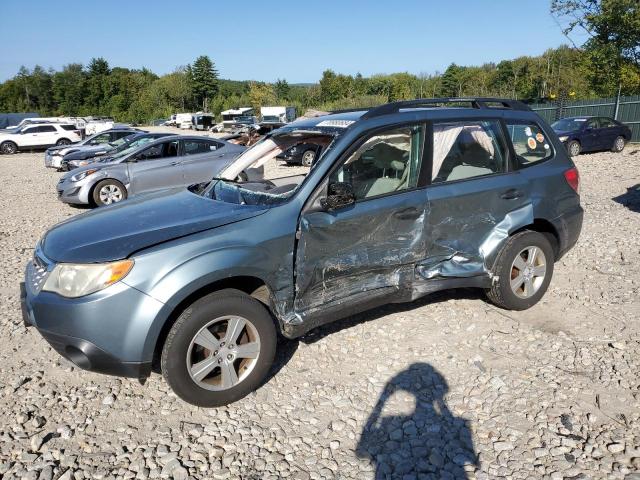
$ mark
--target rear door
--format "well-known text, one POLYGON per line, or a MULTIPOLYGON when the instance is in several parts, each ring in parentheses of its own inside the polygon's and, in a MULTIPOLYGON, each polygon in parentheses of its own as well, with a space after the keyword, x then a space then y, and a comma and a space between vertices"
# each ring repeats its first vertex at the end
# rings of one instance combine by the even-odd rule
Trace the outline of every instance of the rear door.
MULTIPOLYGON (((427 189, 428 202, 427 249, 426 259, 416 268, 416 278, 426 282, 442 279, 455 279, 475 277, 484 278, 491 267, 499 246, 512 230, 518 227, 523 218, 531 215, 528 182, 514 168, 506 136, 507 132, 498 119, 447 122, 437 122, 433 124, 431 182, 427 189)), ((531 152, 544 147, 544 140, 525 124, 512 130, 511 135, 525 138, 523 148, 531 152)))
POLYGON ((605 150, 612 148, 615 140, 620 134, 620 127, 611 119, 604 117, 599 118, 599 123, 601 135, 601 139, 600 143, 599 148, 605 150))
POLYGON ((172 140, 150 146, 137 154, 133 160, 128 163, 128 169, 130 180, 130 191, 133 193, 139 193, 171 187, 184 185, 184 177, 181 163, 178 155, 179 151, 179 140, 172 140))
POLYGON ((181 160, 183 168, 186 184, 192 184, 204 182, 211 180, 220 171, 220 162, 215 159, 221 155, 216 154, 225 144, 207 139, 186 139, 182 141, 182 155, 181 160))

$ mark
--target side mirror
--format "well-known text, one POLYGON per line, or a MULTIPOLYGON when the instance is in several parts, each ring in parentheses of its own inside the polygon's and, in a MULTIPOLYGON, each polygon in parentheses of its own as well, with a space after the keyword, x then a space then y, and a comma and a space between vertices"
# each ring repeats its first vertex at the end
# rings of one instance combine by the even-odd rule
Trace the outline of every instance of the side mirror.
POLYGON ((344 182, 338 182, 329 184, 327 197, 320 201, 322 208, 328 211, 331 211, 351 205, 355 203, 355 196, 353 192, 353 188, 351 184, 344 182))

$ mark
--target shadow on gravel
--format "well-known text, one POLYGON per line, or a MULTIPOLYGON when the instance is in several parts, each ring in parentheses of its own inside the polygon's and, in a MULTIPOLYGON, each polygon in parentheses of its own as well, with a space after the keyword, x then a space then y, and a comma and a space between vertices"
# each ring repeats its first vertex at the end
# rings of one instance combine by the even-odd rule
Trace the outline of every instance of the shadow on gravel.
POLYGON ((484 301, 485 297, 481 289, 466 288, 464 289, 455 289, 436 292, 411 302, 405 303, 389 304, 361 313, 318 327, 303 336, 300 340, 306 344, 311 344, 316 342, 329 335, 354 326, 363 323, 378 319, 385 316, 412 310, 431 304, 452 300, 459 300, 463 299, 478 300, 484 301))
POLYGON ((626 193, 613 198, 614 201, 624 206, 633 212, 640 213, 640 184, 637 184, 628 188, 626 193))
POLYGON ((448 390, 447 382, 437 370, 427 363, 416 363, 398 374, 389 381, 365 424, 356 451, 357 457, 370 459, 376 470, 375 479, 412 477, 419 473, 427 478, 440 479, 468 479, 464 464, 477 466, 478 462, 468 422, 463 418, 454 416, 448 408, 444 396, 448 390), (412 414, 382 416, 384 406, 391 401, 396 393, 412 396, 415 401, 415 409, 412 414))

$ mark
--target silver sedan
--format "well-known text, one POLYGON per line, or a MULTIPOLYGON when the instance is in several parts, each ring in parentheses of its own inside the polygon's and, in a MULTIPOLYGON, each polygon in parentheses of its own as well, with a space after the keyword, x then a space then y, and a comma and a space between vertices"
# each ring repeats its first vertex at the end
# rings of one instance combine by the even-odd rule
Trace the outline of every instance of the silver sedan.
POLYGON ((57 186, 58 198, 65 203, 98 206, 119 202, 131 195, 178 186, 185 186, 209 181, 237 157, 246 148, 218 139, 199 136, 173 136, 148 143, 142 146, 121 152, 117 156, 95 162, 69 172, 62 176, 57 186))

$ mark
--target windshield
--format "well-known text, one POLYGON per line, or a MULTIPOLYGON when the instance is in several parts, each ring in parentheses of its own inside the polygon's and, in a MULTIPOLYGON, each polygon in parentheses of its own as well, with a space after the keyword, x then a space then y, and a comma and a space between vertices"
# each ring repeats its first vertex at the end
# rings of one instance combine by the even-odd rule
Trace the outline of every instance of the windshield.
POLYGON ((147 143, 154 141, 157 138, 145 137, 133 141, 127 144, 123 144, 115 153, 107 157, 98 160, 103 163, 109 162, 121 159, 139 148, 147 143))
POLYGON ((191 190, 206 197, 230 203, 253 205, 270 205, 280 203, 290 197, 304 180, 309 171, 323 158, 325 151, 329 150, 336 136, 336 131, 316 128, 312 129, 281 129, 262 139, 246 150, 221 172, 218 177, 206 186, 197 186, 191 190), (302 159, 305 152, 313 152, 314 159, 310 166, 304 166, 302 159), (299 152, 292 148, 296 146, 299 152))
POLYGON ((583 124, 589 119, 585 118, 568 118, 562 119, 557 121, 552 124, 552 128, 557 131, 570 131, 577 130, 581 129, 583 124))

